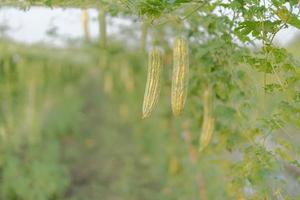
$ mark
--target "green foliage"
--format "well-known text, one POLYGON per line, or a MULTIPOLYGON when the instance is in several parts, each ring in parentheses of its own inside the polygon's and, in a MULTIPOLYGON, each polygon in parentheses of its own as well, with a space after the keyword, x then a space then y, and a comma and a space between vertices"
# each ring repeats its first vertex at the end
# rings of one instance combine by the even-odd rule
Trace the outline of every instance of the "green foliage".
MULTIPOLYGON (((224 172, 222 176, 234 181, 223 187, 233 199, 240 198, 240 194, 246 198, 254 199, 273 198, 278 189, 286 191, 289 184, 282 185, 288 178, 278 179, 285 159, 278 161, 278 157, 286 157, 286 150, 276 148, 277 142, 282 140, 283 135, 273 135, 276 131, 285 133, 287 128, 292 127, 299 130, 296 120, 298 115, 294 107, 284 102, 295 102, 291 99, 296 94, 299 77, 299 62, 285 49, 276 47, 273 43, 274 38, 280 30, 289 26, 298 27, 299 18, 296 12, 296 2, 287 3, 283 1, 269 2, 247 1, 211 2, 190 2, 184 5, 168 7, 167 2, 143 1, 144 6, 134 5, 142 16, 148 16, 153 22, 154 28, 158 28, 161 23, 166 27, 174 28, 176 33, 188 36, 190 40, 192 70, 190 80, 190 91, 187 112, 179 122, 199 125, 195 132, 191 129, 195 142, 200 128, 198 119, 202 120, 202 110, 197 107, 204 88, 208 84, 213 86, 216 100, 215 105, 216 130, 211 147, 202 157, 209 157, 214 151, 214 157, 222 163, 218 169, 224 172), (227 158, 224 154, 226 150, 241 153, 241 159, 233 158, 231 162, 226 162, 227 158), (249 51, 249 48, 243 42, 254 44, 259 41, 263 46, 249 51), (169 15, 179 15, 174 21, 169 15), (252 189, 251 193, 242 193, 248 189, 252 189), (185 23, 185 29, 177 23, 185 23), (224 167, 224 162, 231 168, 224 167), (286 110, 282 111, 282 105, 286 110), (229 169, 230 173, 226 174, 229 169)), ((299 155, 295 151, 293 156, 287 160, 293 161, 299 155)), ((199 161, 199 165, 215 165, 211 162, 206 163, 199 161)), ((288 199, 289 193, 281 192, 288 199)), ((180 144, 176 143, 178 149, 182 148, 180 144)), ((177 131, 183 131, 178 127, 177 131)))
POLYGON ((67 170, 65 167, 59 164, 60 150, 57 141, 49 140, 48 138, 47 142, 41 143, 37 145, 32 145, 27 149, 21 153, 11 152, 7 152, 5 155, 5 160, 2 169, 3 169, 1 190, 3 198, 8 199, 39 199, 43 200, 52 199, 57 199, 64 192, 69 180, 67 170))
POLYGON ((104 137, 106 150, 119 158, 127 155, 118 137, 126 141, 126 136, 131 138, 137 146, 125 147, 136 160, 120 159, 122 167, 117 168, 118 163, 111 166, 120 170, 117 185, 111 184, 112 190, 125 199, 147 199, 147 192, 154 193, 154 199, 300 199, 299 191, 290 191, 294 187, 299 187, 299 177, 293 175, 288 169, 292 168, 299 172, 299 104, 300 94, 299 90, 300 66, 299 61, 286 49, 274 45, 274 38, 279 31, 288 27, 300 28, 297 1, 274 0, 270 1, 241 0, 219 1, 169 1, 148 0, 112 2, 108 1, 95 2, 89 1, 28 1, 28 6, 40 3, 49 6, 103 6, 114 15, 119 13, 143 20, 149 25, 153 35, 153 43, 158 44, 165 50, 164 85, 156 114, 149 119, 141 122, 139 118, 146 71, 144 55, 133 48, 122 47, 111 42, 109 48, 100 50, 92 46, 83 50, 67 49, 47 57, 52 53, 33 48, 29 53, 24 50, 19 52, 8 46, 4 45, 0 61, 0 101, 2 106, 0 115, 1 151, 5 156, 1 162, 3 177, 7 182, 1 185, 3 198, 20 199, 41 199, 60 198, 69 181, 64 167, 59 161, 59 146, 55 141, 61 141, 67 132, 80 133, 83 117, 81 112, 84 105, 89 105, 88 98, 81 99, 76 86, 80 87, 94 72, 99 73, 101 84, 108 100, 104 113, 108 119, 107 132, 112 126, 114 131, 104 137), (190 51, 190 78, 188 100, 183 116, 178 118, 171 117, 170 102, 170 74, 172 63, 169 59, 172 52, 171 39, 178 35, 184 36, 188 39, 190 51), (214 96, 213 115, 215 119, 215 129, 211 144, 204 152, 198 153, 198 140, 203 121, 203 91, 208 85, 212 87, 214 96), (147 175, 156 176, 150 181, 136 181, 137 165, 147 169, 147 175), (48 155, 47 159, 42 156, 41 150, 48 140, 44 153, 48 155), (14 182, 10 181, 16 172, 21 175, 14 182), (133 190, 135 186, 144 189, 143 184, 147 184, 147 190, 133 190), (25 165, 24 169, 17 171, 17 165, 25 165), (123 124, 118 131, 113 124, 123 124), (121 134, 126 131, 125 136, 118 136, 117 131, 121 134), (28 190, 33 183, 34 190, 28 190), (137 155, 130 151, 138 151, 137 155))
POLYGON ((72 67, 65 61, 63 67, 58 53, 56 59, 35 52, 42 49, 45 54, 45 48, 35 49, 28 51, 26 47, 14 45, 1 41, 1 51, 6 53, 1 55, 0 60, 1 80, 1 112, 0 116, 1 138, 1 155, 0 165, 2 174, 1 191, 1 198, 6 199, 58 199, 64 194, 69 182, 69 177, 67 168, 60 162, 61 158, 60 144, 58 138, 62 138, 66 133, 77 130, 75 124, 78 124, 82 107, 81 98, 72 99, 76 92, 74 83, 78 82, 81 78, 82 68, 73 64, 72 67))

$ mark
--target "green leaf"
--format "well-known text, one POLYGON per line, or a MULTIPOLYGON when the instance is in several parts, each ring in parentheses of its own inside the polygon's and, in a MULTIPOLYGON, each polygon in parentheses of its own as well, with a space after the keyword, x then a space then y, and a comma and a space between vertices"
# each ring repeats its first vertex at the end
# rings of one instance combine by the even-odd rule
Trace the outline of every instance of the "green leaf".
POLYGON ((289 24, 299 29, 300 29, 300 21, 297 15, 294 14, 289 12, 284 6, 283 8, 279 9, 276 13, 279 18, 285 23, 289 24))

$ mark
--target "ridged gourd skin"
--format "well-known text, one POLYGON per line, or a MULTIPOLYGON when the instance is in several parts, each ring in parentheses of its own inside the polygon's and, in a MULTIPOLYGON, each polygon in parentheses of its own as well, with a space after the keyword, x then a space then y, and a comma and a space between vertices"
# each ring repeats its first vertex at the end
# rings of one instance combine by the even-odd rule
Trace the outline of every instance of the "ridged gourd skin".
POLYGON ((212 115, 213 106, 212 89, 209 87, 207 87, 204 92, 203 96, 203 100, 204 114, 203 119, 202 130, 200 138, 200 146, 199 151, 203 151, 209 144, 211 140, 214 130, 214 126, 215 120, 212 115))
POLYGON ((186 100, 187 94, 188 85, 189 67, 189 55, 188 44, 185 38, 181 37, 179 37, 175 39, 173 50, 173 69, 172 78, 171 99, 171 104, 173 113, 175 116, 179 116, 183 111, 186 100))
POLYGON ((160 49, 156 47, 150 52, 148 60, 148 72, 146 86, 144 95, 143 108, 142 117, 143 119, 149 117, 156 104, 157 103, 160 91, 160 80, 162 64, 162 58, 160 49))

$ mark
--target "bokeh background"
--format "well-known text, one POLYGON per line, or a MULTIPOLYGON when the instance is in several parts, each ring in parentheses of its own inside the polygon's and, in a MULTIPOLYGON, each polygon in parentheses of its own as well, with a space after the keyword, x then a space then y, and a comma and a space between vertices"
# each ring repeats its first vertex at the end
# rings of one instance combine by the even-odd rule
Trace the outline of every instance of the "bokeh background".
MULTIPOLYGON (((147 71, 147 51, 151 48, 152 34, 147 34, 142 22, 135 17, 108 13, 104 14, 95 9, 30 7, 30 9, 1 6, 0 11, 0 168, 1 172, 0 195, 3 200, 52 200, 56 199, 89 200, 108 199, 106 200, 201 199, 215 200, 232 199, 227 184, 231 181, 226 178, 229 166, 227 160, 239 160, 241 156, 238 151, 222 153, 223 161, 212 148, 203 156, 197 153, 197 138, 201 131, 201 118, 195 118, 196 124, 184 117, 202 107, 195 105, 191 106, 197 99, 187 101, 188 106, 183 117, 173 118, 170 107, 170 78, 172 33, 159 40, 166 49, 164 63, 167 69, 164 73, 165 80, 158 106, 152 116, 145 120, 141 120, 141 110, 147 71)), ((274 41, 278 46, 287 48, 290 52, 300 59, 300 31, 294 27, 279 32, 274 41)), ((285 192, 295 199, 300 198, 299 181, 300 172, 298 168, 287 166, 285 170, 277 177, 287 184, 285 192)), ((293 135, 292 148, 299 150, 297 144, 300 138, 293 135)), ((249 187, 245 187, 245 193, 250 196, 253 192, 249 182, 249 187)), ((225 119, 230 118, 231 110, 223 110, 225 119)), ((265 188, 272 187, 273 181, 269 179, 265 188)), ((284 199, 279 197, 275 195, 273 199, 284 199)), ((288 130, 292 134, 297 131, 288 130)), ((259 74, 253 75, 260 79, 259 74)), ((270 141, 269 147, 274 148, 270 141)))

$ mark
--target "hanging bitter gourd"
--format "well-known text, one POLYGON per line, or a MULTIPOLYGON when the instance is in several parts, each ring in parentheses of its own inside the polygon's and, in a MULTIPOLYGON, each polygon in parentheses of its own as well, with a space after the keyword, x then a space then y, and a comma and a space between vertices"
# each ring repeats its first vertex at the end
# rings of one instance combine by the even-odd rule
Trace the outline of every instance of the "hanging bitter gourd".
POLYGON ((173 54, 173 69, 172 78, 171 99, 171 103, 173 114, 176 116, 180 115, 183 111, 186 100, 187 94, 188 81, 189 65, 189 57, 188 44, 184 37, 177 37, 174 43, 173 54))
POLYGON ((203 103, 204 113, 203 117, 202 130, 200 138, 200 146, 199 151, 203 151, 209 144, 211 140, 213 132, 214 132, 214 127, 215 119, 214 119, 212 114, 213 110, 213 100, 212 89, 209 85, 205 90, 203 96, 203 103))
POLYGON ((148 72, 146 86, 144 95, 143 108, 142 118, 144 118, 148 117, 151 113, 157 102, 160 91, 160 80, 162 64, 161 51, 156 47, 150 52, 148 60, 148 72))

